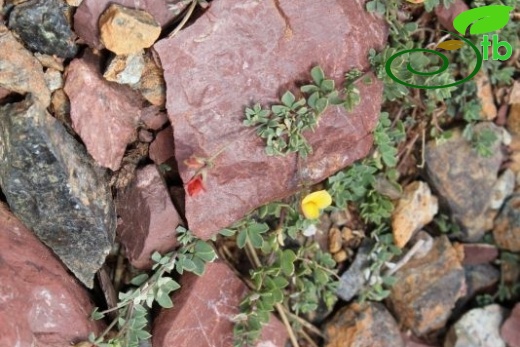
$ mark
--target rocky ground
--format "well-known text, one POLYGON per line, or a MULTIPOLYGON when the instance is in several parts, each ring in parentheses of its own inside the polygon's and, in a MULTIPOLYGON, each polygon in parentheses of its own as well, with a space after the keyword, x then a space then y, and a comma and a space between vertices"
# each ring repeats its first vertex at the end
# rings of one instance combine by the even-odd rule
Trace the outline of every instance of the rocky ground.
MULTIPOLYGON (((454 347, 520 347, 520 95, 520 6, 513 1, 342 1, 172 0, 0 0, 0 346, 83 347, 253 346, 454 347), (492 4, 512 5, 509 24, 499 33, 513 45, 511 60, 486 62, 474 80, 445 92, 407 88, 392 81, 383 70, 386 59, 409 43, 430 48, 447 39, 440 30, 453 30, 453 18, 467 8, 492 4)), ((469 60, 461 49, 445 77, 464 75, 469 60)), ((424 67, 437 62, 416 58, 424 67)))

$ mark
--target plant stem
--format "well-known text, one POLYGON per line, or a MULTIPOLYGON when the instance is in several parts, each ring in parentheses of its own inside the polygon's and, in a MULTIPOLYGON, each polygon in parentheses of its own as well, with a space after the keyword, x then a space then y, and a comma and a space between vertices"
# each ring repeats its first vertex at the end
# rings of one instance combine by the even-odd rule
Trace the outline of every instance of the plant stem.
POLYGON ((189 8, 187 12, 180 23, 179 24, 168 36, 170 38, 174 37, 185 25, 191 16, 198 2, 198 0, 192 0, 192 1, 189 8))

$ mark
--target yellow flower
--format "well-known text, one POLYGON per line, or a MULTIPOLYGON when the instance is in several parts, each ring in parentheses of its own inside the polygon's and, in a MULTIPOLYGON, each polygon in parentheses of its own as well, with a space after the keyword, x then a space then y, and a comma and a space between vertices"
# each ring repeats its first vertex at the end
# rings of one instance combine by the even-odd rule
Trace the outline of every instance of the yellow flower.
POLYGON ((332 199, 329 193, 325 190, 321 190, 312 193, 306 196, 302 201, 301 206, 304 216, 308 219, 317 219, 320 214, 320 210, 325 208, 331 205, 332 199))

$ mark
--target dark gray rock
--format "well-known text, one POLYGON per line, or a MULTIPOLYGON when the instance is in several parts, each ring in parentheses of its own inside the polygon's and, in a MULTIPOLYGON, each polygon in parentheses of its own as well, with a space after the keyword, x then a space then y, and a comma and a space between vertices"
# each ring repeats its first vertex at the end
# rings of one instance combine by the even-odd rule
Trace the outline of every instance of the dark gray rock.
POLYGON ((21 4, 15 7, 12 11, 9 18, 9 28, 16 32, 28 47, 32 50, 51 55, 55 55, 65 58, 71 58, 75 56, 78 48, 75 42, 76 36, 71 29, 70 24, 66 16, 69 7, 62 1, 56 0, 33 0, 21 4))
MULTIPOLYGON (((490 207, 498 172, 504 157, 500 149, 500 141, 496 140, 492 147, 493 156, 483 157, 475 151, 469 141, 464 138, 460 129, 456 129, 450 139, 443 143, 430 142, 425 149, 426 173, 433 189, 437 192, 441 206, 449 209, 454 220, 462 226, 463 231, 462 240, 474 242, 480 239, 486 231, 492 229, 495 214, 490 207)), ((500 140, 502 131, 500 128, 491 123, 479 123, 475 128, 475 133, 479 133, 487 129, 493 131, 500 140)))
POLYGON ((342 300, 349 301, 362 290, 366 283, 363 273, 366 268, 370 265, 369 260, 369 254, 374 244, 365 241, 359 249, 354 261, 350 266, 347 271, 342 274, 339 286, 337 290, 337 294, 342 300))
POLYGON ((9 104, 0 108, 0 185, 14 214, 57 254, 66 266, 88 287, 92 288, 94 275, 104 262, 113 242, 115 234, 115 210, 110 191, 101 171, 98 172, 93 163, 84 150, 56 119, 52 117, 41 107, 27 99, 15 104, 9 104))

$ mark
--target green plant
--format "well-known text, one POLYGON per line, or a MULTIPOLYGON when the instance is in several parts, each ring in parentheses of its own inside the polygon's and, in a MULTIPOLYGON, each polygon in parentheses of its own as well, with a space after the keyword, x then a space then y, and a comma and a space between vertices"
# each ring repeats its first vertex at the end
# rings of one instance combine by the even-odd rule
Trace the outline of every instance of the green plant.
POLYGON ((227 229, 220 231, 225 236, 236 235, 237 246, 245 251, 251 261, 250 282, 251 291, 240 304, 240 313, 235 318, 234 334, 235 338, 234 346, 246 346, 253 345, 260 335, 262 327, 267 323, 272 312, 277 311, 290 333, 293 345, 298 346, 293 331, 301 331, 303 319, 299 316, 315 310, 322 302, 330 309, 336 301, 337 275, 334 269, 336 264, 329 253, 321 251, 318 245, 303 236, 303 231, 313 227, 316 221, 303 218, 296 207, 291 204, 276 202, 261 207, 227 229))
POLYGON ((311 71, 312 83, 300 87, 301 96, 297 97, 290 91, 285 92, 281 98, 281 103, 272 105, 268 108, 257 104, 250 108, 245 108, 245 116, 244 125, 257 128, 257 134, 266 141, 266 153, 271 156, 278 155, 286 155, 290 153, 297 153, 304 158, 312 152, 312 148, 304 136, 305 131, 313 130, 317 127, 320 117, 330 105, 343 105, 349 112, 360 102, 359 92, 354 85, 355 80, 360 77, 361 73, 353 72, 347 74, 346 84, 341 93, 336 88, 334 80, 326 78, 322 69, 316 65, 311 71))
POLYGON ((89 341, 99 347, 138 347, 140 341, 145 340, 151 337, 147 329, 149 311, 155 303, 164 308, 170 308, 174 306, 170 298, 171 293, 181 287, 174 279, 165 276, 175 270, 181 275, 185 270, 199 275, 203 275, 205 263, 214 261, 216 254, 212 246, 205 242, 197 239, 186 228, 180 227, 177 230, 177 237, 181 246, 179 250, 162 255, 156 252, 151 256, 154 263, 152 270, 154 271, 152 275, 144 273, 134 277, 131 281, 132 288, 124 292, 119 293, 119 301, 116 307, 102 311, 97 308, 91 313, 91 318, 95 320, 103 319, 110 312, 117 311, 117 318, 112 321, 101 335, 96 337, 93 333, 89 335, 89 341), (117 331, 114 336, 107 338, 109 332, 117 327, 117 331))

